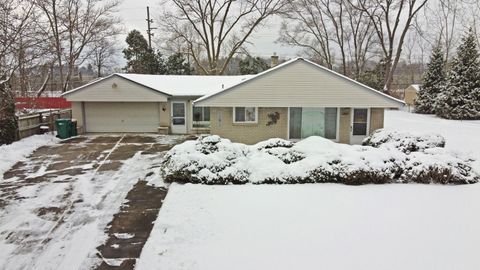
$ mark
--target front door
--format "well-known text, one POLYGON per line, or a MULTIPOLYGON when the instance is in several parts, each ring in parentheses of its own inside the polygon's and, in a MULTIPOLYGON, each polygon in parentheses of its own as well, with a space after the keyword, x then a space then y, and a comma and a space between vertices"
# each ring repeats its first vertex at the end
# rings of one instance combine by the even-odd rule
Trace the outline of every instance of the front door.
POLYGON ((185 134, 187 133, 186 118, 186 102, 176 101, 172 101, 171 106, 171 128, 172 134, 185 134))
POLYGON ((369 124, 370 113, 368 108, 353 108, 352 115, 351 135, 350 144, 361 144, 363 140, 367 137, 368 134, 369 124))

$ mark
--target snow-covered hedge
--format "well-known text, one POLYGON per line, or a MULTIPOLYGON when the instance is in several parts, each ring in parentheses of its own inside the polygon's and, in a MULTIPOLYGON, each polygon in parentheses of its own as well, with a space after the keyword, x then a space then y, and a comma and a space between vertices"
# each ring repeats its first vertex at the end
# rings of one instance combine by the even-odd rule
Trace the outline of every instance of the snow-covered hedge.
POLYGON ((206 136, 194 141, 188 141, 174 147, 166 154, 162 168, 162 172, 167 182, 215 184, 239 184, 250 183, 259 184, 272 183, 276 184, 299 183, 322 183, 329 182, 356 185, 372 183, 376 184, 397 182, 404 183, 413 182, 424 183, 465 184, 478 182, 479 177, 472 169, 471 164, 473 160, 440 147, 418 146, 417 152, 406 152, 404 148, 405 144, 379 143, 377 147, 365 146, 354 146, 336 143, 320 137, 310 137, 296 143, 280 139, 273 139, 250 146, 243 144, 235 143, 217 136, 206 136))
POLYGON ((445 146, 445 139, 441 135, 437 134, 415 134, 393 130, 383 129, 379 129, 373 133, 362 142, 363 146, 382 147, 389 147, 396 148, 404 152, 413 152, 422 151, 426 149, 445 146))

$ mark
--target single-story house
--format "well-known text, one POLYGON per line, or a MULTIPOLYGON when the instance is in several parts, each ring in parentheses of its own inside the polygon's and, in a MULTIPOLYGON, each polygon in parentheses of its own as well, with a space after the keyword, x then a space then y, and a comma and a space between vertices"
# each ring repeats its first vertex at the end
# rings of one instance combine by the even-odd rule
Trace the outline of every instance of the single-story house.
POLYGON ((157 132, 173 134, 207 133, 219 135, 233 141, 251 144, 270 138, 280 138, 298 140, 314 135, 321 136, 343 143, 357 144, 373 131, 384 126, 384 109, 403 107, 404 102, 361 84, 349 78, 302 58, 296 58, 256 75, 234 76, 189 76, 165 75, 114 74, 68 92, 63 95, 67 100, 72 102, 72 113, 85 133, 105 132, 157 132))
POLYGON ((414 107, 416 98, 417 98, 418 94, 418 93, 421 89, 421 85, 417 84, 412 84, 404 90, 404 102, 410 107, 414 107))

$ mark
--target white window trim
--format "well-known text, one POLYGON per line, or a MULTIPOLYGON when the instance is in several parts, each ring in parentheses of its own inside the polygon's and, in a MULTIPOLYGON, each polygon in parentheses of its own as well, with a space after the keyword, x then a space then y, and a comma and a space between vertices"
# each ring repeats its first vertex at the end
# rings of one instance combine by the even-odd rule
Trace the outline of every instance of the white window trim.
MULTIPOLYGON (((258 107, 248 106, 238 106, 238 107, 251 108, 255 108, 255 121, 236 121, 236 109, 237 107, 234 107, 232 108, 233 112, 233 123, 238 124, 257 124, 258 122, 258 107)), ((245 117, 246 119, 246 114, 245 117)))
POLYGON ((188 133, 190 127, 188 116, 189 112, 188 111, 187 101, 182 101, 172 100, 170 106, 170 128, 173 134, 184 134, 188 133), (182 118, 180 117, 173 117, 173 111, 174 103, 182 103, 184 106, 185 111, 184 116, 184 124, 182 125, 175 125, 173 124, 174 120, 174 118, 182 118))
MULTIPOLYGON (((337 108, 337 115, 336 134, 336 138, 334 139, 328 139, 335 142, 339 142, 340 133, 339 135, 340 129, 340 112, 341 108, 339 107, 321 107, 324 108, 337 108)), ((290 108, 292 107, 288 107, 288 111, 287 128, 287 136, 288 140, 295 141, 300 141, 303 139, 291 139, 290 136, 290 108)), ((303 106, 302 108, 304 108, 303 106)))
POLYGON ((187 109, 186 102, 184 101, 172 101, 171 104, 171 111, 170 115, 172 123, 174 118, 184 118, 185 120, 185 126, 187 122, 187 109), (175 103, 182 104, 184 105, 184 116, 182 117, 174 117, 174 108, 173 108, 175 103))
POLYGON ((370 133, 371 112, 371 108, 365 107, 352 107, 351 109, 350 128, 350 144, 354 144, 355 139, 360 139, 368 137, 370 133), (367 126, 366 135, 353 135, 353 127, 354 121, 353 123, 354 115, 354 109, 367 109, 367 126))

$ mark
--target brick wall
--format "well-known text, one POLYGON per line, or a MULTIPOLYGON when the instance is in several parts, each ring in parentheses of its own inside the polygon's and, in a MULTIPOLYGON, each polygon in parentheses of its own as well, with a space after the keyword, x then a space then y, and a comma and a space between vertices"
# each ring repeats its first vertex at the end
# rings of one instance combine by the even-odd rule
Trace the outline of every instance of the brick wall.
POLYGON ((246 123, 242 124, 238 123, 233 123, 233 107, 211 107, 211 133, 233 141, 248 144, 253 144, 271 138, 280 138, 287 139, 288 133, 288 108, 258 108, 258 123, 246 123), (276 123, 269 126, 266 125, 270 120, 268 115, 276 112, 280 113, 280 117, 276 123))

